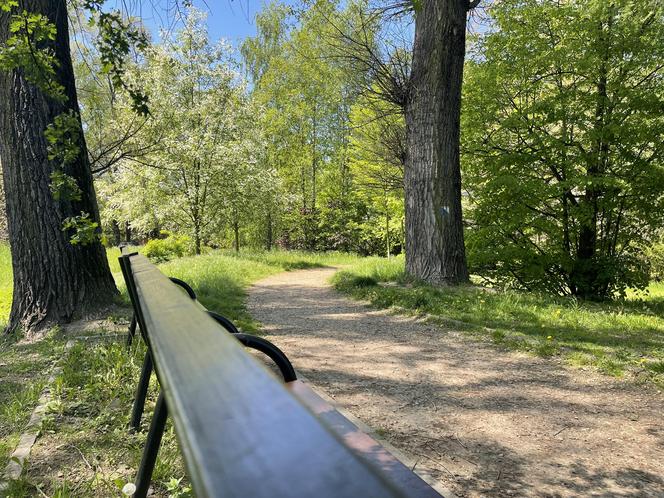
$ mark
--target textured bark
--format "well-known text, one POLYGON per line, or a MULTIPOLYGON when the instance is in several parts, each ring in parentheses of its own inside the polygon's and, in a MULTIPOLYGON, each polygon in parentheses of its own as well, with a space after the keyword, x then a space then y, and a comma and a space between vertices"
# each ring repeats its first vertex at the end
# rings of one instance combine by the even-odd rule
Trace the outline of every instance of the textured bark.
POLYGON ((462 221, 460 159, 459 155, 461 88, 465 49, 465 33, 468 2, 461 0, 423 0, 416 16, 415 39, 410 93, 406 108, 406 120, 408 149, 404 183, 406 203, 406 270, 411 275, 434 284, 456 284, 468 281, 462 221))
MULTIPOLYGON (((8 332, 21 327, 30 331, 69 321, 77 314, 84 314, 111 303, 117 292, 108 264, 103 246, 99 243, 82 246, 71 246, 68 234, 61 229, 64 218, 87 212, 93 220, 99 222, 98 210, 86 148, 83 141, 79 159, 66 167, 65 172, 76 179, 82 192, 82 200, 74 202, 56 201, 50 191, 50 176, 54 165, 48 159, 44 131, 57 115, 70 110, 79 111, 69 46, 67 10, 65 0, 19 0, 19 9, 46 15, 57 26, 57 38, 51 45, 59 62, 58 76, 69 100, 63 104, 46 97, 39 89, 26 80, 21 70, 0 71, 0 160, 2 164, 14 277, 13 299, 8 332)), ((8 36, 9 15, 3 12, 0 16, 0 43, 4 43, 8 36)))
MULTIPOLYGON (((6 206, 3 185, 0 181, 0 241, 7 241, 7 227, 6 206)), ((0 171, 1 169, 1 163, 0 165, 0 171)))

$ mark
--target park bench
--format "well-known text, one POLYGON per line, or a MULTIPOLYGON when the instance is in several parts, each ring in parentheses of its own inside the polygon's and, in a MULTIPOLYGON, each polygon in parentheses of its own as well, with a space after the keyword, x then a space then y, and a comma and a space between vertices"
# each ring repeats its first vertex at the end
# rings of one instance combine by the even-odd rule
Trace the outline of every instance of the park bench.
POLYGON ((143 255, 122 252, 120 263, 134 311, 128 339, 129 345, 138 329, 147 349, 131 416, 131 427, 139 430, 150 374, 155 371, 160 388, 136 481, 135 497, 144 498, 147 494, 167 416, 171 417, 193 489, 199 497, 415 497, 438 497, 442 495, 300 380, 287 357, 275 346, 263 338, 240 333, 230 320, 204 308, 197 302, 195 293, 185 282, 167 277, 143 255), (283 378, 283 383, 244 348, 258 349, 275 363, 283 378))

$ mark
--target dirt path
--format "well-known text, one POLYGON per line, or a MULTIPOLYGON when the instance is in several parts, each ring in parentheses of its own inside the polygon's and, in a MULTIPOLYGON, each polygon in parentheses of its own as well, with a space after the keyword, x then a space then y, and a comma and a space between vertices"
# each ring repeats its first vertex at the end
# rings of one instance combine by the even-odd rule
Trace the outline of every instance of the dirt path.
POLYGON ((419 463, 459 496, 541 496, 664 497, 664 396, 652 390, 630 386, 592 372, 566 368, 558 362, 505 351, 471 340, 462 334, 413 319, 372 310, 337 293, 326 283, 335 270, 325 269, 282 273, 259 282, 250 291, 248 305, 250 313, 263 324, 268 337, 284 350, 294 364, 315 385, 397 447, 415 456, 419 463))

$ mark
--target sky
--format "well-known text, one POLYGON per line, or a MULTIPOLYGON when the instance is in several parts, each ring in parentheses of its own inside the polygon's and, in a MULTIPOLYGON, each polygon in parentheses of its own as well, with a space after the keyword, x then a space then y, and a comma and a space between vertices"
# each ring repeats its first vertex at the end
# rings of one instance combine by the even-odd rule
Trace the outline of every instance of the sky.
MULTIPOLYGON (((238 47, 241 41, 245 38, 256 34, 255 17, 268 0, 193 0, 194 6, 208 13, 208 27, 211 40, 217 40, 223 38, 230 42, 233 46, 238 47)), ((107 2, 108 7, 121 4, 130 9, 132 14, 138 14, 156 36, 160 28, 171 29, 175 13, 172 0, 115 0, 107 2)), ((283 3, 295 4, 298 0, 288 0, 283 3)))

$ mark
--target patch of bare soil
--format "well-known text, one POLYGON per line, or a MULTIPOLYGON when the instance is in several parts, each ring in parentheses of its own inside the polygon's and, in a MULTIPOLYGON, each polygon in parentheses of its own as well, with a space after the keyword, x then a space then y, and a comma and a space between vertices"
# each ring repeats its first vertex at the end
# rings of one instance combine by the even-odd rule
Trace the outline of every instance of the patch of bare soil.
POLYGON ((539 496, 664 497, 664 397, 655 390, 612 379, 592 371, 569 368, 554 359, 542 359, 503 350, 450 329, 372 309, 339 294, 326 282, 334 272, 333 268, 283 273, 263 280, 250 289, 248 307, 251 314, 262 323, 268 338, 285 351, 298 371, 347 410, 373 428, 396 447, 415 456, 417 462, 460 497, 499 496, 539 496))

